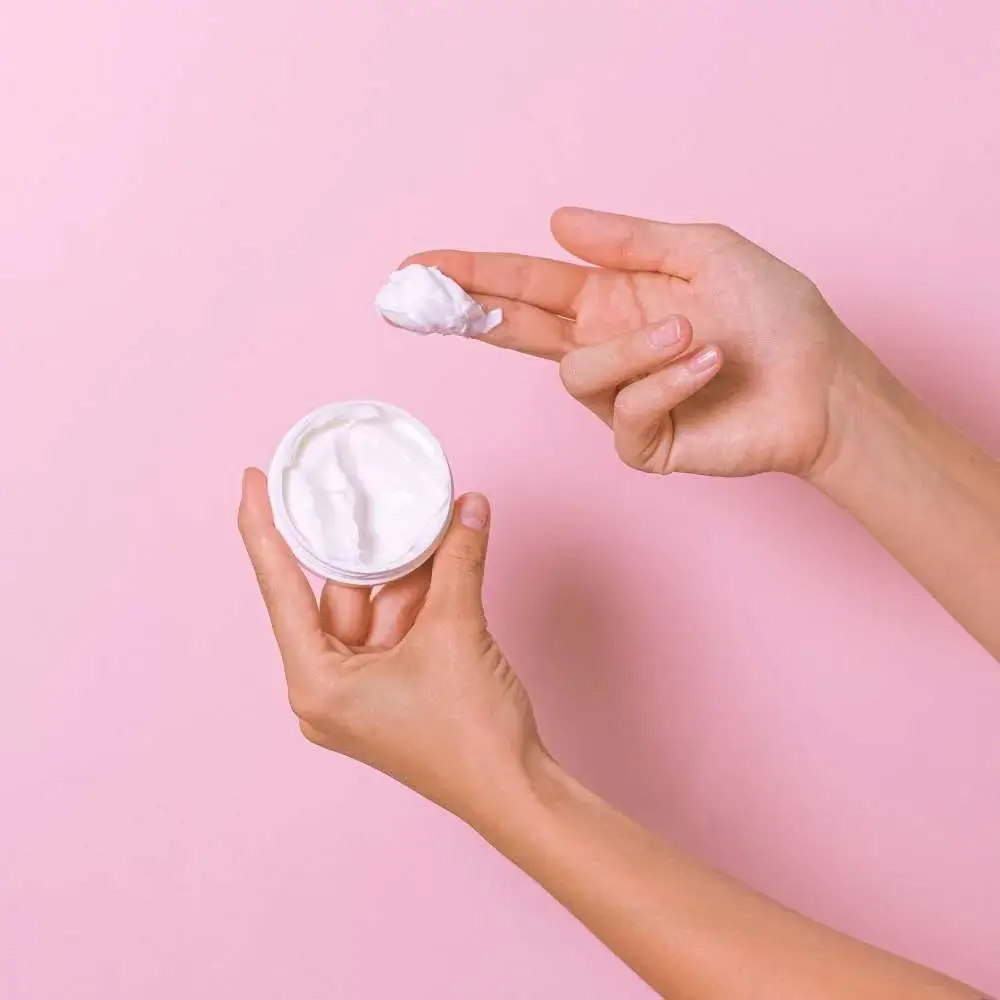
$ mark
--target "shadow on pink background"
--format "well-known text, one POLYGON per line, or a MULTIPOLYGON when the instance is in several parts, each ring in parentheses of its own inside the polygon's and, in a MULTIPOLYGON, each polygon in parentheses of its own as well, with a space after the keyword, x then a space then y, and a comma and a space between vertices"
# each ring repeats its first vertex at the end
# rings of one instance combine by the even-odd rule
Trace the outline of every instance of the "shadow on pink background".
POLYGON ((412 409, 444 439, 461 487, 488 490, 497 508, 489 593, 491 620, 534 695, 548 740, 572 768, 618 805, 749 882, 818 919, 1000 992, 1000 670, 858 527, 795 481, 648 480, 619 467, 604 429, 562 394, 553 367, 469 344, 411 339, 378 322, 370 301, 384 276, 406 252, 437 245, 552 253, 547 214, 567 202, 667 218, 725 220, 809 272, 853 327, 925 395, 987 443, 1000 446, 1000 312, 996 283, 1000 161, 1000 9, 994 4, 737 2, 690 4, 605 0, 158 4, 6 0, 0 9, 0 508, 0 995, 7 1000, 242 998, 640 998, 650 993, 539 890, 462 827, 376 774, 305 745, 286 709, 280 668, 234 528, 241 466, 265 462, 283 430, 314 405, 342 397, 380 397, 412 409))

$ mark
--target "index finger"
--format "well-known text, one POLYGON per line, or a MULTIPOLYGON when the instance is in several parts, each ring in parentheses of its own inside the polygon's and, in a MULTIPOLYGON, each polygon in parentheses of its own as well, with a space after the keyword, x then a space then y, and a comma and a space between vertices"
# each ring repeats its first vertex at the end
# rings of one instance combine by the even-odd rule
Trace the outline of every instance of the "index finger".
POLYGON ((305 656, 328 651, 316 598, 301 568, 274 524, 267 493, 265 475, 258 470, 250 469, 244 474, 243 491, 239 512, 239 529, 255 572, 262 595, 287 673, 291 673, 305 656))
POLYGON ((507 253, 484 253, 450 250, 437 250, 421 253, 407 259, 402 266, 413 263, 437 267, 471 294, 492 296, 519 302, 571 319, 576 317, 579 299, 592 268, 566 262, 507 253))

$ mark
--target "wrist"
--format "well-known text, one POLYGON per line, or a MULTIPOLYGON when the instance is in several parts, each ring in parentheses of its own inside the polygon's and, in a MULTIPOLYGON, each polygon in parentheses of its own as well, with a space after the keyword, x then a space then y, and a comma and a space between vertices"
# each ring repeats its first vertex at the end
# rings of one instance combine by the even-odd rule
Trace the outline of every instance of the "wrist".
POLYGON ((852 337, 852 344, 847 357, 838 369, 829 390, 827 439, 821 452, 803 478, 832 499, 839 500, 848 485, 864 475, 876 474, 887 448, 895 449, 913 435, 919 416, 920 404, 867 347, 852 337))
POLYGON ((461 818, 488 842, 516 863, 520 864, 527 849, 537 843, 551 825, 553 818, 565 807, 589 794, 559 764, 542 745, 530 749, 505 781, 494 784, 488 794, 488 800, 479 804, 478 808, 464 811, 461 818))

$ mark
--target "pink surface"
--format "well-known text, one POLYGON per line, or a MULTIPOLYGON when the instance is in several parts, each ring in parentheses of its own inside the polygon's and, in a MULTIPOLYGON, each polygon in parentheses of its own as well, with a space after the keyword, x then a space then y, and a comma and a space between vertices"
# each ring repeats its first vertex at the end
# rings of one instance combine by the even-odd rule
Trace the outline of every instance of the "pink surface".
POLYGON ((438 244, 551 252, 546 215, 564 201, 675 219, 723 219, 809 271, 853 326, 925 394, 984 440, 1000 443, 1000 306, 996 292, 1000 159, 1000 7, 990 3, 664 3, 616 0, 155 4, 5 0, 0 9, 0 443, 6 470, 0 501, 0 994, 5 1000, 159 998, 640 998, 650 993, 541 892, 459 825, 379 776, 305 745, 286 709, 280 670, 234 527, 241 465, 265 462, 283 430, 314 405, 341 397, 380 397, 410 408, 442 436, 462 487, 488 490, 497 505, 489 600, 495 627, 533 692, 547 737, 566 761, 613 801, 757 886, 833 925, 1000 992, 1000 670, 858 528, 794 481, 651 481, 618 466, 603 428, 561 394, 553 367, 462 343, 409 339, 377 321, 370 300, 383 277, 406 252, 438 244))

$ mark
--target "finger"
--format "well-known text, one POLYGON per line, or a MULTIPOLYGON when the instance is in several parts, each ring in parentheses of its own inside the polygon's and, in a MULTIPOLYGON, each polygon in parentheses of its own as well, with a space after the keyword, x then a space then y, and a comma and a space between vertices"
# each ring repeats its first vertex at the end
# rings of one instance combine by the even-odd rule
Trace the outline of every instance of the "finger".
POLYGON ((287 670, 291 670, 303 655, 326 649, 318 608, 313 592, 302 570, 274 524, 267 495, 266 477, 259 470, 251 469, 244 474, 243 491, 239 513, 239 529, 258 580, 261 593, 287 670))
POLYGON ((722 364, 722 354, 718 347, 711 345, 700 350, 696 353, 628 386, 619 393, 614 401, 613 426, 616 450, 623 462, 634 468, 646 469, 654 458, 661 458, 665 469, 671 445, 671 410, 700 389, 718 373, 722 364))
POLYGON ((402 266, 414 263, 437 267, 473 295, 489 295, 522 302, 561 316, 572 318, 576 316, 577 303, 591 269, 573 263, 506 253, 475 253, 463 251, 438 250, 421 253, 407 259, 402 266))
POLYGON ((561 208, 553 215, 551 226, 556 240, 569 252, 583 260, 601 267, 633 271, 653 271, 691 280, 709 255, 730 240, 738 239, 737 235, 722 227, 710 225, 666 223, 580 208, 561 208))
POLYGON ((431 578, 431 563, 426 564, 404 578, 385 585, 376 595, 372 603, 371 621, 367 645, 374 648, 387 649, 394 647, 403 639, 412 626, 426 598, 431 578))
POLYGON ((477 300, 488 310, 500 308, 503 314, 503 321, 490 332, 475 339, 491 345, 550 360, 558 361, 575 346, 574 324, 569 320, 545 311, 540 308, 517 301, 488 295, 478 295, 477 300))
POLYGON ((490 517, 489 503, 485 497, 478 494, 469 494, 459 499, 451 526, 433 560, 430 585, 425 604, 428 611, 433 610, 460 618, 465 617, 483 619, 482 587, 490 517))
POLYGON ((354 647, 363 645, 368 634, 372 609, 370 588, 349 586, 330 581, 324 584, 320 597, 320 617, 323 630, 346 646, 354 647))
POLYGON ((663 323, 636 333, 616 337, 602 343, 579 348, 567 354, 560 364, 560 376, 567 391, 576 399, 584 401, 616 389, 629 382, 658 370, 667 363, 683 354, 691 344, 692 332, 690 323, 685 317, 671 317, 663 323))

